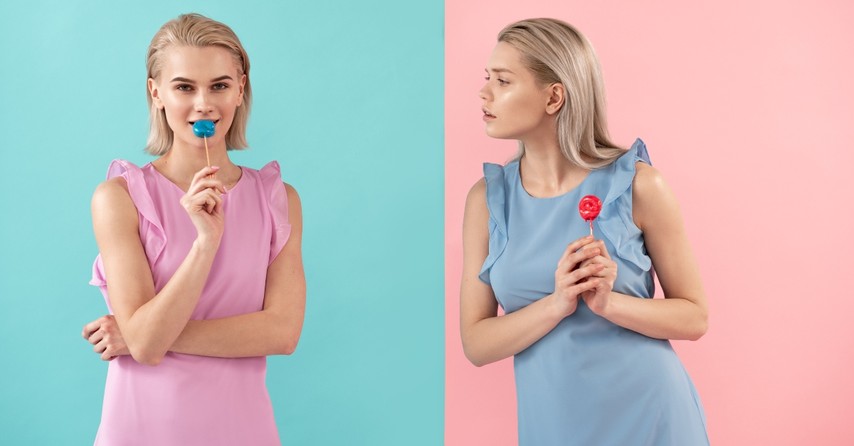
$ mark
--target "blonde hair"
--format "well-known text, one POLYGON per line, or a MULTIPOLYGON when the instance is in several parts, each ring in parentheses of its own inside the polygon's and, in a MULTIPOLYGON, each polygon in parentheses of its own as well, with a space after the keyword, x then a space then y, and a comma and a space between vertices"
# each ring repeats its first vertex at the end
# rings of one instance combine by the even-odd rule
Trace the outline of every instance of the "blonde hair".
MULTIPOLYGON (((233 30, 226 25, 198 14, 184 14, 164 24, 153 37, 148 49, 146 65, 148 78, 157 79, 162 69, 162 55, 165 50, 174 45, 198 47, 217 46, 228 50, 232 55, 237 65, 239 74, 246 75, 242 104, 237 108, 233 122, 225 138, 227 149, 242 149, 248 146, 245 135, 248 118, 251 106, 251 87, 249 77, 250 66, 248 55, 233 30)), ((146 89, 150 113, 150 132, 145 150, 152 155, 163 155, 169 151, 173 143, 174 135, 166 119, 165 110, 157 109, 146 89)))
MULTIPOLYGON (((607 129, 604 86, 598 61, 592 46, 584 36, 569 24, 559 20, 547 18, 538 18, 519 21, 506 26, 498 35, 498 42, 508 43, 522 54, 522 61, 533 73, 536 79, 543 84, 561 83, 566 91, 565 101, 557 116, 557 135, 560 148, 565 157, 575 164, 588 169, 603 167, 624 153, 624 149, 611 142, 607 129)), ((524 145, 520 142, 519 157, 524 153, 524 145)))

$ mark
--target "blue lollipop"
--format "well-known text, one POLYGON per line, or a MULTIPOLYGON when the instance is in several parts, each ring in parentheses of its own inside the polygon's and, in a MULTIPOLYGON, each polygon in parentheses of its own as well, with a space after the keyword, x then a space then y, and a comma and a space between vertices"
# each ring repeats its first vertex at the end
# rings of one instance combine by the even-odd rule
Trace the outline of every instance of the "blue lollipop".
POLYGON ((193 125, 193 131, 196 136, 204 139, 206 154, 208 168, 210 164, 209 152, 207 142, 207 137, 212 137, 215 133, 215 123, 210 120, 197 120, 193 125))
POLYGON ((209 120, 197 120, 193 125, 193 131, 196 136, 201 138, 205 138, 214 136, 215 132, 215 125, 213 121, 209 120))

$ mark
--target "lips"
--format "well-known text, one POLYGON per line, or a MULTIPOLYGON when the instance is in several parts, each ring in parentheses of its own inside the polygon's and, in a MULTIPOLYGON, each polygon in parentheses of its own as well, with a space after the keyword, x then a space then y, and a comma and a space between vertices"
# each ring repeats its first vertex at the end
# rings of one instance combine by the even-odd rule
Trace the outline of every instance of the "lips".
POLYGON ((482 108, 482 111, 484 115, 484 118, 495 118, 495 115, 491 114, 489 110, 485 108, 482 108))
MULTIPOLYGON (((215 126, 220 120, 221 119, 217 119, 215 120, 211 120, 214 124, 215 126)), ((194 125, 196 121, 188 121, 189 125, 194 125)))

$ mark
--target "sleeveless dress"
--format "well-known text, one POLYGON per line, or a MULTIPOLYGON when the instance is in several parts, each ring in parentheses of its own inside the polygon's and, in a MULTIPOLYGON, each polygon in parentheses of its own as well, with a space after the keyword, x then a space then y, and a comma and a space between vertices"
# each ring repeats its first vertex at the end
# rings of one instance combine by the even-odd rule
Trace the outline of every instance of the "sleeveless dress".
MULTIPOLYGON (((95 445, 279 445, 280 441, 266 384, 266 357, 220 358, 181 354, 169 352, 156 367, 139 364, 130 356, 120 356, 109 362, 101 421, 95 445)), ((290 233, 286 192, 277 162, 271 162, 260 170, 242 167, 242 178, 223 198, 224 233, 207 281, 191 319, 196 320, 213 319, 260 311, 263 305, 267 268, 285 244, 290 233)), ((196 230, 179 201, 184 192, 154 169, 150 163, 140 168, 126 161, 116 160, 110 165, 107 178, 124 177, 139 216, 139 232, 158 292, 164 287, 188 253, 196 236, 196 230)), ((91 284, 99 287, 112 313, 100 254, 94 263, 91 284)))
MULTIPOLYGON (((691 446, 708 444, 704 413, 696 390, 668 340, 654 339, 616 325, 595 314, 579 299, 577 311, 563 320, 548 334, 514 357, 514 367, 517 392, 519 446, 635 446, 691 446)), ((594 236, 603 239, 612 258, 619 266, 613 291, 642 298, 650 298, 655 294, 651 259, 647 255, 642 234, 632 220, 632 182, 638 161, 649 163, 645 145, 639 138, 629 151, 606 167, 592 171, 578 187, 564 195, 548 198, 533 198, 522 188, 518 160, 505 165, 484 164, 489 215, 489 254, 478 277, 492 287, 497 300, 507 313, 512 313, 554 292, 554 270, 567 244, 589 233, 589 225, 579 217, 578 204, 583 195, 594 194, 604 201, 601 213, 594 222, 594 236)))

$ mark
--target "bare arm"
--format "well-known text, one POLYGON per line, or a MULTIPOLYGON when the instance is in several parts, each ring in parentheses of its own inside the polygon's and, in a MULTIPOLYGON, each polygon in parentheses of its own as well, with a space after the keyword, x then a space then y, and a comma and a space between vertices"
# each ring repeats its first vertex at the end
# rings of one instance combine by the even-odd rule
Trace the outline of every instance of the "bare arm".
POLYGON ((108 295, 118 324, 132 356, 142 364, 157 365, 185 326, 197 302, 205 283, 218 248, 222 232, 222 201, 217 190, 224 190, 216 180, 206 178, 216 168, 205 168, 196 174, 188 192, 182 199, 182 203, 196 226, 198 235, 190 251, 173 276, 160 292, 155 294, 153 279, 138 232, 138 216, 123 179, 115 178, 102 183, 95 191, 92 202, 93 226, 107 278, 108 295))
MULTIPOLYGON (((708 326, 708 309, 698 267, 691 250, 677 202, 674 195, 657 170, 640 162, 633 185, 633 217, 636 224, 643 232, 645 244, 664 292, 665 299, 640 299, 606 290, 608 295, 589 305, 592 310, 614 323, 653 338, 697 340, 704 335, 708 326)), ((603 261, 598 257, 595 262, 603 261)))
POLYGON ((301 252, 302 225, 301 206, 298 194, 290 185, 286 185, 288 197, 291 233, 285 246, 268 268, 263 310, 257 312, 220 319, 190 321, 170 349, 174 352, 217 357, 244 357, 294 353, 302 330, 305 308, 306 287, 301 252))
POLYGON ((582 239, 569 245, 557 267, 555 292, 515 312, 497 317, 497 303, 491 287, 479 280, 478 273, 488 253, 488 215, 485 180, 480 180, 471 190, 467 198, 463 231, 464 261, 460 297, 460 327, 463 346, 467 358, 477 367, 512 356, 520 352, 550 332, 561 320, 575 311, 579 294, 596 286, 598 282, 595 278, 582 283, 576 283, 581 279, 599 271, 599 267, 595 265, 579 269, 574 268, 579 262, 598 254, 598 250, 577 250, 583 245, 582 239))
MULTIPOLYGON (((295 349, 300 336, 304 318, 306 287, 301 252, 302 226, 301 204, 298 193, 286 183, 291 231, 288 241, 268 268, 264 304, 261 311, 219 319, 203 320, 190 320, 169 350, 173 352, 216 357, 240 357, 263 356, 274 354, 291 354, 295 349)), ((128 353, 122 332, 109 314, 87 324, 83 328, 83 337, 95 345, 94 349, 105 361, 128 353)))

